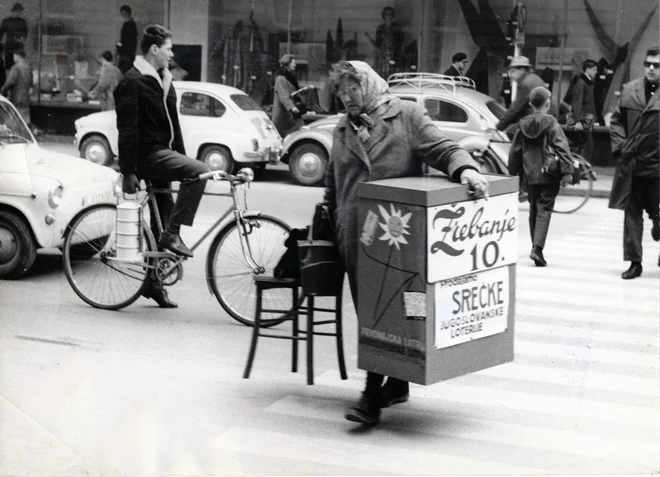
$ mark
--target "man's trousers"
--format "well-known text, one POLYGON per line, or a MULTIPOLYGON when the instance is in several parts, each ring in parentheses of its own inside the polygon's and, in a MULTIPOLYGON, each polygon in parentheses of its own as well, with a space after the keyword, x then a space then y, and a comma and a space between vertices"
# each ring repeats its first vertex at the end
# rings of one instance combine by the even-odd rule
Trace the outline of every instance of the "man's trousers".
POLYGON ((623 237, 624 247, 624 261, 641 262, 643 253, 642 246, 643 229, 644 221, 643 214, 645 210, 657 228, 659 226, 660 177, 641 177, 633 176, 630 196, 624 217, 624 233, 623 237))
POLYGON ((559 191, 560 186, 559 182, 547 184, 532 184, 527 186, 529 207, 529 220, 530 234, 533 246, 544 247, 549 228, 551 216, 554 206, 556 197, 559 191))
MULTIPOLYGON (((151 180, 153 188, 170 188, 170 181, 181 181, 176 202, 174 202, 171 193, 156 193, 156 199, 163 228, 166 230, 169 224, 191 226, 205 189, 206 181, 185 182, 195 179, 202 173, 209 171, 208 167, 201 161, 191 158, 169 149, 165 149, 152 154, 144 161, 138 163, 138 177, 151 180)), ((152 216, 151 225, 155 238, 159 241, 159 235, 155 218, 152 216)))

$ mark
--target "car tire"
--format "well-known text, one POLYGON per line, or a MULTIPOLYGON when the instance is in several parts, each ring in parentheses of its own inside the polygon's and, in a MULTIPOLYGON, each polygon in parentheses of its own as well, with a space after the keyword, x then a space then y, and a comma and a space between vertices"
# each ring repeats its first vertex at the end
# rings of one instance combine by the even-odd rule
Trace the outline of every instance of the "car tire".
POLYGON ((232 173, 234 168, 234 160, 230 151, 227 147, 220 145, 210 145, 203 148, 200 153, 199 159, 207 165, 210 170, 220 170, 228 173, 232 173))
POLYGON ((0 278, 8 278, 13 279, 20 278, 28 272, 34 263, 36 256, 36 245, 29 227, 21 217, 9 211, 0 211, 0 278))
POLYGON ((114 161, 114 155, 107 139, 101 135, 97 135, 95 134, 84 139, 80 146, 80 153, 81 157, 99 165, 108 166, 114 161))
POLYGON ((289 167, 290 173, 296 182, 302 185, 309 186, 318 186, 323 185, 328 162, 328 154, 324 148, 319 145, 310 143, 306 143, 295 148, 290 154, 289 167))

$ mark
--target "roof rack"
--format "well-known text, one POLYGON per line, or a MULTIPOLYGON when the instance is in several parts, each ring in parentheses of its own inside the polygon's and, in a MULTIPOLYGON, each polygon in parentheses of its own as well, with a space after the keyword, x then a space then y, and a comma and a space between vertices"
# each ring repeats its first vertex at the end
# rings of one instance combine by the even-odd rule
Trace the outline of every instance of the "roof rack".
POLYGON ((456 87, 463 87, 471 89, 476 89, 476 84, 472 79, 461 76, 456 77, 440 74, 417 72, 409 72, 407 73, 395 73, 389 76, 388 83, 389 87, 398 86, 408 86, 417 89, 422 90, 426 88, 440 87, 450 92, 455 96, 456 87))

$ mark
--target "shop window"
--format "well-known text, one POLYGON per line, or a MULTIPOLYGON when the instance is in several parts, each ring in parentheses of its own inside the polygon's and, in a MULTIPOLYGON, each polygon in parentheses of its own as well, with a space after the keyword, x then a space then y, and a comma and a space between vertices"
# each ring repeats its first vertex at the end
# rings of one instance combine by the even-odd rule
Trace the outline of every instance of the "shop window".
POLYGON ((181 99, 180 114, 190 116, 213 117, 222 117, 226 111, 226 107, 218 100, 208 95, 197 93, 184 93, 181 99))
POLYGON ((433 121, 449 122, 464 123, 468 121, 468 114, 464 109, 457 105, 447 101, 431 98, 425 100, 424 105, 427 110, 430 117, 433 121))

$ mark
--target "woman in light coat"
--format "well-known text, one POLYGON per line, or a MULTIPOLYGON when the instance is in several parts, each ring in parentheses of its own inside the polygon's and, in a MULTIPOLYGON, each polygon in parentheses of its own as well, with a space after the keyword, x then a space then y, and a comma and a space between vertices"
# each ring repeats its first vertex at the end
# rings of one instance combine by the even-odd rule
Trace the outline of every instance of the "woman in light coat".
POLYGON ((115 110, 115 104, 113 92, 123 77, 120 69, 113 64, 113 57, 111 51, 104 51, 100 56, 101 67, 100 76, 96 85, 89 93, 90 97, 94 98, 98 97, 100 101, 102 111, 115 110))
MULTIPOLYGON (((470 184, 478 197, 487 196, 488 186, 486 179, 478 172, 478 165, 466 151, 442 134, 432 122, 423 108, 415 103, 401 100, 389 94, 387 83, 366 63, 359 61, 337 63, 334 68, 339 86, 339 95, 346 108, 347 115, 342 117, 335 130, 326 179, 324 198, 335 210, 336 233, 335 239, 348 275, 352 297, 357 310, 357 261, 359 240, 357 188, 360 183, 391 178, 422 175, 424 163, 447 174, 452 180, 470 184)), ((408 400, 408 382, 390 378, 381 389, 384 376, 368 371, 365 390, 360 401, 346 412, 347 420, 373 426, 379 422, 381 408, 408 400)))

